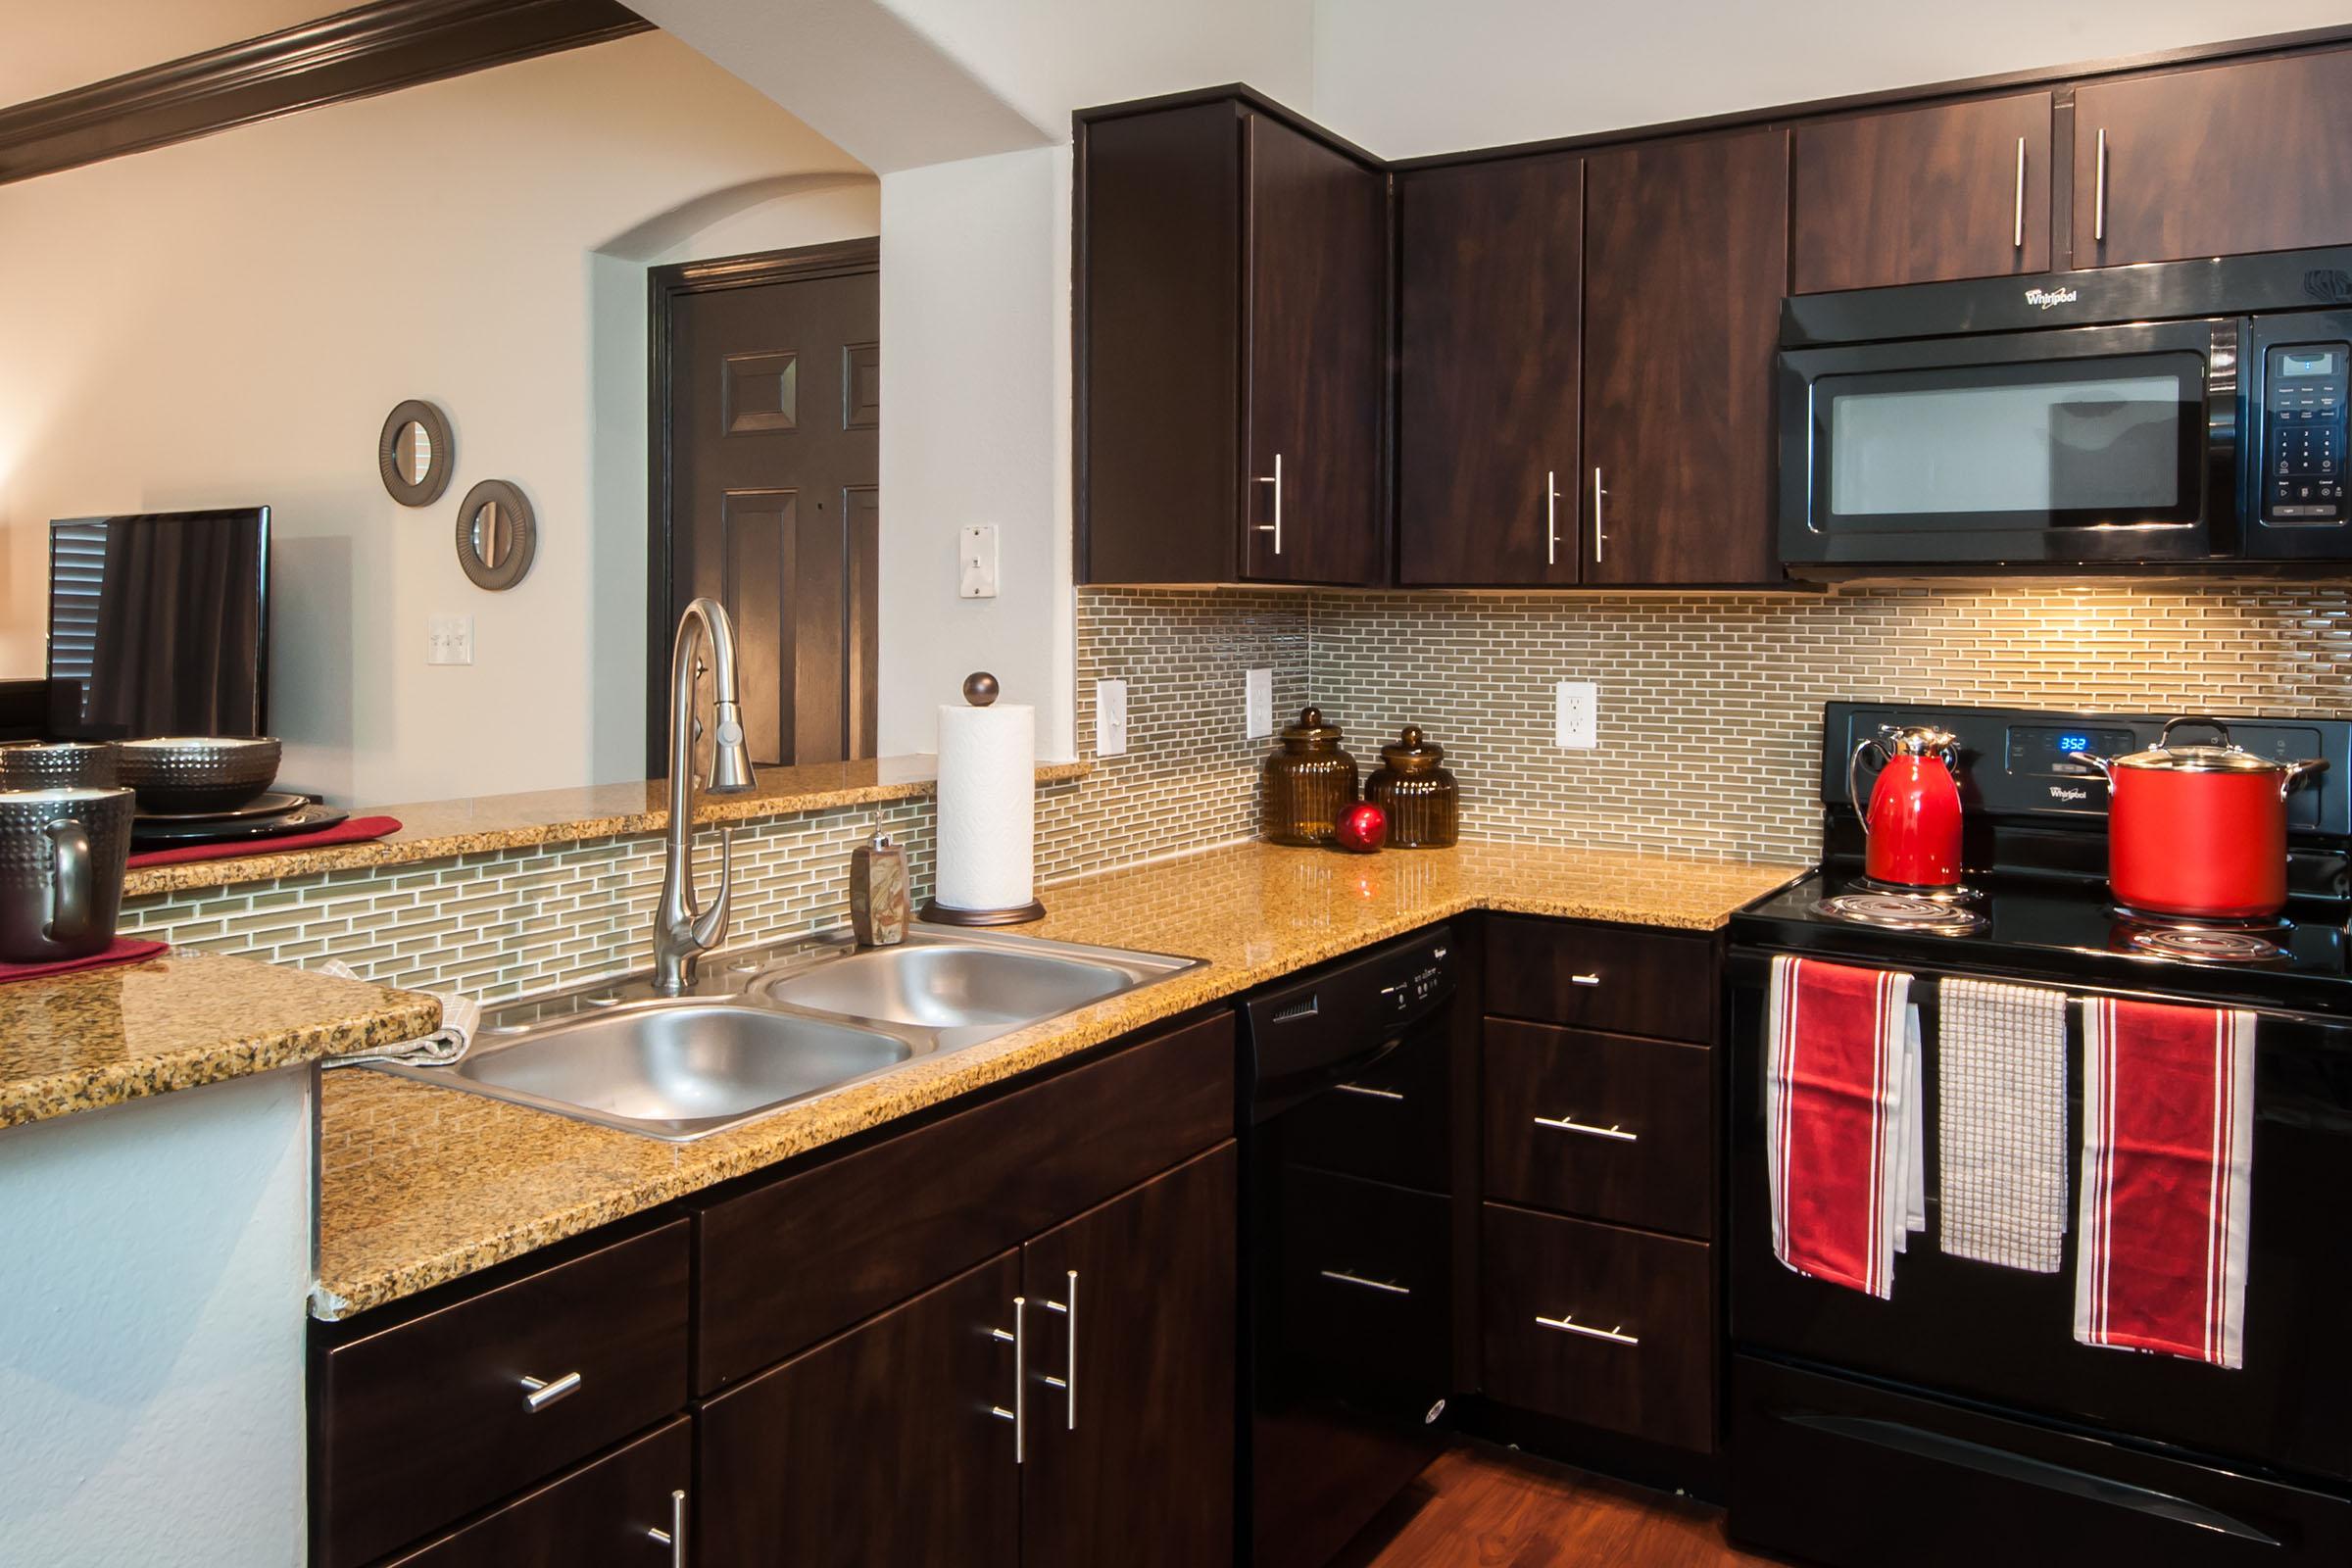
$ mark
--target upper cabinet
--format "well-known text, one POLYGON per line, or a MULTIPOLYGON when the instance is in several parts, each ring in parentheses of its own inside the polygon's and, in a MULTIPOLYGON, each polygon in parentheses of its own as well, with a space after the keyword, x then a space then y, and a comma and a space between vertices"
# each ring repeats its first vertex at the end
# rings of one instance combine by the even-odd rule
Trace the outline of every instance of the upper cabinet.
POLYGON ((2051 93, 2030 92, 1937 106, 1875 113, 1800 125, 1793 134, 1791 292, 1798 294, 1951 279, 2035 273, 2051 270, 2051 93))
POLYGON ((1112 114, 1082 122, 1079 141, 1078 487, 1080 580, 1092 583, 1378 583, 1388 577, 1386 439, 1389 322, 1389 175, 1243 99, 1222 98, 1158 110, 1112 114))
POLYGON ((1579 505, 1583 163, 1577 158, 1532 158, 1414 172, 1399 182, 1401 345, 1397 453, 1399 580, 1406 585, 1574 585, 1580 579, 1579 505))
POLYGON ((1774 522, 1773 375, 1788 254, 1788 132, 1770 128, 1626 147, 1591 156, 1586 165, 1582 505, 1585 583, 1619 585, 1746 584, 1782 582, 1774 522))
POLYGON ((2078 89, 2075 106, 2073 232, 2076 267, 2110 266, 2352 243, 2352 51, 2331 50, 2088 83, 2078 89))

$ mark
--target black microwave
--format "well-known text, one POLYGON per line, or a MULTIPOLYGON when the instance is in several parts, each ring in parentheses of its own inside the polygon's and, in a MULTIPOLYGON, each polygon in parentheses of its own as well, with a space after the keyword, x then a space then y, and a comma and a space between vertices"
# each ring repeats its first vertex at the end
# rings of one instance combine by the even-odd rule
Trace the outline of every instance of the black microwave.
POLYGON ((2352 386, 2352 249, 2332 249, 1790 297, 1785 304, 1778 370, 1780 550, 1792 575, 1818 577, 2015 571, 2262 569, 2352 562, 2352 515, 2345 490, 2347 390, 2352 386))

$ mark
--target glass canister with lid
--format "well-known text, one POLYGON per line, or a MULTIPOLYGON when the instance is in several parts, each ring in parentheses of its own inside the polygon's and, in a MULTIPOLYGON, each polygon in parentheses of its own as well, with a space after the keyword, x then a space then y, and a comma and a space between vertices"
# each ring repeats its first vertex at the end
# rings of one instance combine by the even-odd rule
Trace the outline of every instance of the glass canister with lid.
POLYGON ((1398 848, 1445 848, 1457 843, 1459 786, 1452 772, 1442 765, 1445 749, 1426 740, 1422 729, 1408 724, 1402 729, 1398 743, 1382 747, 1383 765, 1373 772, 1365 787, 1366 798, 1386 810, 1389 821, 1388 845, 1398 848))
POLYGON ((1358 774, 1356 760, 1340 746, 1341 730, 1325 721, 1319 708, 1302 709, 1297 722, 1281 730, 1279 749, 1267 757, 1261 769, 1260 835, 1270 842, 1298 847, 1332 844, 1341 808, 1358 799, 1358 774))

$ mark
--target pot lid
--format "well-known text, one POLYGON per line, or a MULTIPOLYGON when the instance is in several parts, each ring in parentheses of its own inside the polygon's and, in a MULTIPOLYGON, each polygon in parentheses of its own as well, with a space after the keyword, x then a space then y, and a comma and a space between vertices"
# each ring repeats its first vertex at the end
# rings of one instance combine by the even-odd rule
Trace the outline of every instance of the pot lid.
POLYGON ((1280 737, 1284 742, 1304 745, 1335 744, 1342 738, 1342 731, 1338 726, 1326 723, 1319 708, 1309 706, 1301 710, 1297 722, 1284 728, 1280 737))
POLYGON ((1399 771, 1423 771, 1436 767, 1446 755, 1442 746, 1425 741, 1424 732, 1417 726, 1407 725, 1402 728, 1398 743, 1382 746, 1381 752, 1385 764, 1399 771))
POLYGON ((2113 760, 2115 766, 2137 769, 2201 772, 2285 773, 2293 764, 2263 758, 2234 746, 2202 744, 2171 747, 2159 746, 2113 760))

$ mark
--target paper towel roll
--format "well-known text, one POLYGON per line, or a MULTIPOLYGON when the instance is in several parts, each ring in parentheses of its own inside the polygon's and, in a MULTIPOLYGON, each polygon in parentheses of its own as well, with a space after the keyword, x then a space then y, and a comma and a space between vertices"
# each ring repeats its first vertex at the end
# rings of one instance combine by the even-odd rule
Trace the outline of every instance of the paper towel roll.
POLYGON ((1029 905, 1034 898, 1035 759, 1033 707, 1001 704, 985 707, 945 705, 939 710, 937 904, 956 910, 1014 909, 1029 905))

